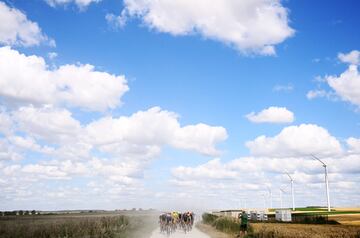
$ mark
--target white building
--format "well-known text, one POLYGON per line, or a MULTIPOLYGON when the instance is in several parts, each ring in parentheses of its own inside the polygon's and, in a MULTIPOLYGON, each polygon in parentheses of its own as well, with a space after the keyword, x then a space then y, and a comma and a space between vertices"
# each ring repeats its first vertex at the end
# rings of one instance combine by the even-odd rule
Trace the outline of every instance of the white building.
POLYGON ((288 209, 282 209, 280 210, 276 210, 275 213, 275 219, 278 221, 287 222, 291 222, 292 220, 291 211, 288 209))

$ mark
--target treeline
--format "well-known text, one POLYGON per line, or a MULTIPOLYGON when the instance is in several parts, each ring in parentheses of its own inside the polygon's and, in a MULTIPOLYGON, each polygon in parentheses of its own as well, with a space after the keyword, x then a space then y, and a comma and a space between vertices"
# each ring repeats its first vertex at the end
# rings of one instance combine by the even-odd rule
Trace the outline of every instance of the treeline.
POLYGON ((0 211, 0 216, 7 216, 24 215, 35 215, 40 213, 35 210, 20 210, 16 211, 0 211))

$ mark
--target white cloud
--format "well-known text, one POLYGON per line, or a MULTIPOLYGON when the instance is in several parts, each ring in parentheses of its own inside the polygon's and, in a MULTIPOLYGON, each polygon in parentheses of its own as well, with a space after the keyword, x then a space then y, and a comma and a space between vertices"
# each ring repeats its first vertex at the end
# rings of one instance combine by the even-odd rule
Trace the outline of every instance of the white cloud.
POLYGON ((49 52, 48 54, 48 58, 52 60, 53 59, 54 59, 59 55, 55 52, 49 52))
POLYGON ((38 144, 37 143, 33 138, 29 137, 14 136, 10 136, 9 138, 8 136, 8 140, 12 145, 22 149, 35 151, 47 154, 51 153, 55 150, 53 148, 45 146, 43 147, 38 144))
POLYGON ((306 97, 311 100, 312 99, 320 97, 325 97, 329 98, 331 95, 331 93, 324 90, 311 90, 307 93, 306 97))
POLYGON ((360 138, 357 138, 351 137, 347 139, 346 142, 349 148, 352 153, 360 153, 360 138))
POLYGON ((122 28, 126 23, 126 16, 124 16, 124 12, 122 15, 118 16, 117 16, 113 14, 107 13, 109 14, 106 14, 105 18, 108 24, 115 28, 122 28))
POLYGON ((206 38, 216 40, 232 46, 241 52, 246 53, 254 53, 266 55, 275 55, 275 46, 294 34, 294 30, 288 25, 288 10, 282 6, 279 0, 245 0, 241 1, 233 0, 215 0, 210 3, 206 0, 190 1, 192 0, 175 0, 171 1, 163 0, 124 0, 125 7, 120 16, 115 19, 114 16, 107 17, 111 22, 118 21, 118 26, 123 26, 127 18, 134 17, 140 18, 149 28, 175 35, 187 35, 196 33, 206 38))
POLYGON ((227 134, 226 130, 222 127, 215 127, 204 124, 198 124, 192 125, 182 127, 175 131, 174 139, 171 143, 174 147, 178 148, 183 149, 193 150, 203 154, 208 155, 214 156, 219 155, 219 151, 215 147, 216 144, 223 141, 227 139, 227 134))
POLYGON ((206 163, 195 167, 194 168, 181 166, 176 168, 172 171, 173 176, 181 180, 182 179, 190 178, 194 180, 201 179, 221 179, 234 178, 238 175, 236 171, 232 171, 227 169, 221 162, 220 159, 213 159, 206 163))
POLYGON ((50 106, 41 108, 29 107, 22 107, 18 110, 13 113, 13 117, 17 124, 18 129, 26 133, 31 136, 45 141, 48 143, 54 143, 67 144, 76 142, 81 134, 82 127, 80 123, 72 117, 71 113, 65 109, 57 109, 50 106))
POLYGON ((0 44, 7 45, 13 45, 30 46, 39 45, 40 43, 47 42, 54 47, 55 41, 48 38, 42 31, 36 22, 29 21, 26 15, 18 9, 7 6, 4 2, 0 2, 0 44))
POLYGON ((254 141, 249 141, 245 144, 250 150, 251 154, 258 156, 277 157, 288 157, 295 156, 295 157, 313 154, 320 156, 326 156, 337 155, 343 151, 339 142, 335 137, 331 136, 326 129, 316 125, 310 124, 302 124, 298 126, 290 126, 285 128, 277 135, 273 137, 267 137, 264 135, 257 137, 254 141))
POLYGON ((55 104, 59 105, 63 104, 75 107, 83 108, 88 110, 101 111, 114 108, 121 104, 120 100, 123 94, 129 90, 124 76, 111 75, 105 72, 96 71, 92 65, 65 65, 53 70, 49 70, 44 58, 33 55, 27 56, 19 53, 19 52, 8 47, 2 47, 0 50, 0 73, 2 76, 0 82, 0 96, 13 103, 28 104, 55 104))
POLYGON ((246 115, 246 118, 250 121, 256 123, 292 123, 294 120, 294 114, 286 108, 284 107, 270 107, 266 109, 265 109, 258 113, 252 112, 246 115))
POLYGON ((111 150, 124 152, 132 154, 136 152, 144 155, 149 154, 150 156, 159 152, 161 146, 166 144, 181 149, 193 150, 203 154, 212 156, 220 154, 214 146, 227 138, 227 131, 222 127, 213 127, 203 124, 192 125, 181 127, 177 119, 177 115, 172 112, 161 110, 158 106, 145 111, 140 111, 128 117, 113 118, 109 117, 90 123, 86 128, 87 132, 93 144, 100 145, 102 149, 106 151, 111 150))
POLYGON ((330 91, 326 91, 322 89, 314 90, 310 90, 307 94, 307 99, 312 99, 318 97, 325 97, 329 99, 335 99, 339 98, 344 101, 349 102, 359 107, 360 105, 360 77, 358 67, 360 60, 360 51, 354 50, 347 54, 339 53, 338 58, 344 63, 350 64, 347 70, 338 76, 337 75, 321 77, 317 77, 317 81, 321 83, 327 83, 332 90, 330 91))
POLYGON ((6 135, 10 134, 12 130, 12 127, 13 123, 11 118, 4 110, 2 113, 0 109, 0 133, 2 133, 6 135))
MULTIPOLYGON (((324 189, 324 171, 322 165, 317 161, 309 157, 292 157, 282 158, 260 157, 244 157, 225 162, 218 159, 212 160, 196 166, 180 166, 172 169, 172 179, 170 179, 170 183, 179 187, 177 191, 192 195, 194 197, 204 197, 206 201, 204 205, 208 207, 213 204, 214 208, 235 207, 244 206, 245 199, 248 207, 263 207, 263 195, 265 195, 267 206, 270 206, 268 186, 271 188, 273 197, 273 204, 276 208, 280 205, 279 192, 279 188, 282 188, 289 192, 283 194, 283 203, 291 205, 290 186, 290 182, 284 171, 287 171, 291 174, 295 181, 295 198, 296 206, 308 206, 312 204, 326 203, 324 189), (219 204, 219 201, 225 201, 224 204, 219 204)), ((359 196, 356 187, 358 179, 353 176, 359 172, 360 155, 352 155, 350 156, 342 156, 335 158, 322 158, 328 164, 331 197, 333 204, 344 204, 344 199, 340 198, 337 194, 346 194, 346 202, 357 204, 356 199, 352 198, 359 196)))
POLYGON ((349 68, 338 77, 336 76, 330 76, 326 77, 327 82, 329 85, 336 93, 342 100, 349 102, 355 105, 360 106, 360 77, 358 69, 356 65, 350 65, 349 68))
POLYGON ((287 84, 289 85, 276 85, 273 87, 273 91, 278 92, 290 92, 294 90, 294 86, 291 84, 287 84))
POLYGON ((359 65, 360 61, 360 51, 356 50, 354 50, 348 53, 349 54, 339 53, 338 56, 339 60, 344 63, 348 63, 354 65, 359 65))
POLYGON ((45 0, 50 6, 54 7, 58 6, 62 6, 67 5, 71 3, 76 4, 79 9, 82 10, 86 9, 91 3, 97 3, 101 1, 102 0, 45 0))
POLYGON ((0 161, 4 160, 8 160, 17 161, 23 159, 23 156, 17 152, 15 148, 5 140, 4 139, 0 139, 0 161))

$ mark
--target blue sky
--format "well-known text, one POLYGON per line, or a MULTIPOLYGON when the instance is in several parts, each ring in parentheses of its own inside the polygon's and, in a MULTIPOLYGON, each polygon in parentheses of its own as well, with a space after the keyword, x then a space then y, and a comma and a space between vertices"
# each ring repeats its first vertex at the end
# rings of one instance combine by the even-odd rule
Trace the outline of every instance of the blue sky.
POLYGON ((6 192, 2 196, 0 209, 31 209, 112 208, 137 206, 163 208, 197 206, 202 209, 239 206, 240 199, 254 200, 249 206, 260 207, 263 203, 261 194, 267 193, 266 184, 276 191, 281 187, 287 187, 286 178, 279 166, 294 174, 299 205, 325 205, 321 167, 307 157, 310 152, 318 155, 333 167, 332 178, 335 206, 358 206, 360 161, 360 79, 358 75, 340 77, 352 65, 358 74, 360 32, 358 10, 360 6, 359 1, 270 1, 274 6, 262 0, 237 4, 232 0, 213 3, 225 8, 214 11, 203 2, 172 5, 163 0, 158 4, 136 0, 68 1, 64 3, 56 0, 16 1, 2 1, 2 19, 10 25, 10 30, 0 24, 0 43, 2 47, 2 77, 0 129, 10 127, 11 132, 0 131, 2 136, 1 185, 6 192), (46 81, 45 71, 54 73, 49 82, 61 80, 60 92, 74 89, 69 95, 57 97, 40 84, 46 81), (30 55, 45 59, 47 66, 37 72, 27 73, 26 62, 30 62, 30 55), (52 152, 21 146, 13 142, 22 138, 42 147, 49 147, 52 152), (130 118, 141 111, 145 112, 137 123, 102 119, 130 118), (75 155, 68 158, 69 151, 60 149, 79 143, 87 148, 84 156, 78 154, 81 148, 74 146, 71 150, 75 155), (26 21, 38 24, 36 32, 21 35, 26 21), (78 96, 82 88, 86 92, 89 85, 109 90, 90 91, 90 98, 78 96), (4 62, 25 62, 12 71, 4 62), (44 202, 37 192, 32 192, 35 188, 45 194, 53 202, 44 202), (85 64, 94 65, 92 69, 76 76, 85 64), (153 115, 162 114, 164 118, 152 118, 148 110, 158 106, 153 115), (267 14, 254 15, 254 9, 271 9, 267 14), (20 13, 27 17, 21 24, 13 25, 20 13), (258 114, 257 121, 245 115, 255 114, 267 109, 268 114, 258 114), (47 123, 56 123, 57 129, 40 128, 47 123), (90 124, 101 123, 90 137, 90 124), (146 157, 145 152, 150 148, 160 150, 146 157), (230 6, 234 18, 228 18, 224 15, 230 6), (195 199, 194 204, 183 203, 183 198, 195 199), (74 66, 65 72, 58 70, 65 65, 74 66), (65 161, 73 168, 79 165, 79 170, 73 171, 65 166, 65 161), (246 27, 245 33, 233 26, 238 24, 246 27), (28 38, 35 38, 35 43, 23 43, 28 38), (87 202, 81 200, 90 194, 94 197, 87 202), (220 202, 223 193, 229 194, 228 199, 220 202), (9 37, 9 30, 18 33, 14 38, 9 37), (180 27, 183 22, 189 23, 187 30, 180 27), (20 155, 22 159, 10 159, 13 154, 20 155), (94 109, 94 105, 100 102, 107 104, 94 109), (126 164, 133 166, 134 173, 128 171, 126 164), (348 199, 342 199, 336 192, 342 192, 348 199), (29 114, 39 125, 29 122, 29 114), (19 178, 15 173, 25 173, 25 178, 19 178), (56 52, 56 57, 49 58, 49 52, 56 52), (210 12, 215 14, 215 21, 211 22, 210 12), (111 172, 123 177, 114 179, 111 172), (70 131, 81 130, 73 136, 70 131), (109 84, 103 85, 103 76, 109 84), (25 73, 19 77, 15 72, 21 72, 25 73), (199 122, 206 126, 200 130, 199 122), (263 135, 266 140, 256 140, 263 135), (272 50, 263 51, 268 45, 272 50), (104 73, 95 76, 94 71, 104 73), (94 77, 93 83, 86 77, 94 77), (173 125, 175 119, 180 127, 173 125), (194 126, 187 131, 185 126, 194 126), (113 141, 109 144, 109 133, 113 141), (94 164, 102 164, 102 169, 94 164), (268 169, 261 167, 265 163, 268 169))

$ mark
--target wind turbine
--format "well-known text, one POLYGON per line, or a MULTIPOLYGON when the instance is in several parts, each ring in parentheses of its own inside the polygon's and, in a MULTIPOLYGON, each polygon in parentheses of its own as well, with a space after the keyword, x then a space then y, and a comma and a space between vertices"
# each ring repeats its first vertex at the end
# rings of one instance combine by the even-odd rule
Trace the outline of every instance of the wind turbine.
POLYGON ((265 194, 262 194, 263 198, 264 198, 263 203, 264 201, 263 208, 265 211, 266 207, 266 198, 265 194))
POLYGON ((295 211, 295 207, 294 196, 294 189, 293 184, 294 180, 293 179, 288 172, 285 172, 288 176, 290 178, 291 184, 292 201, 292 210, 295 211))
POLYGON ((283 207, 283 202, 282 197, 282 193, 286 193, 285 192, 284 190, 280 188, 280 198, 281 210, 283 207))
POLYGON ((326 190, 327 200, 327 204, 328 212, 330 212, 331 211, 330 202, 329 187, 328 182, 328 178, 327 165, 325 163, 315 156, 311 154, 311 155, 314 159, 319 161, 323 165, 325 172, 325 178, 326 190))
POLYGON ((270 186, 267 186, 269 192, 270 198, 270 208, 273 208, 272 194, 272 191, 270 186))

